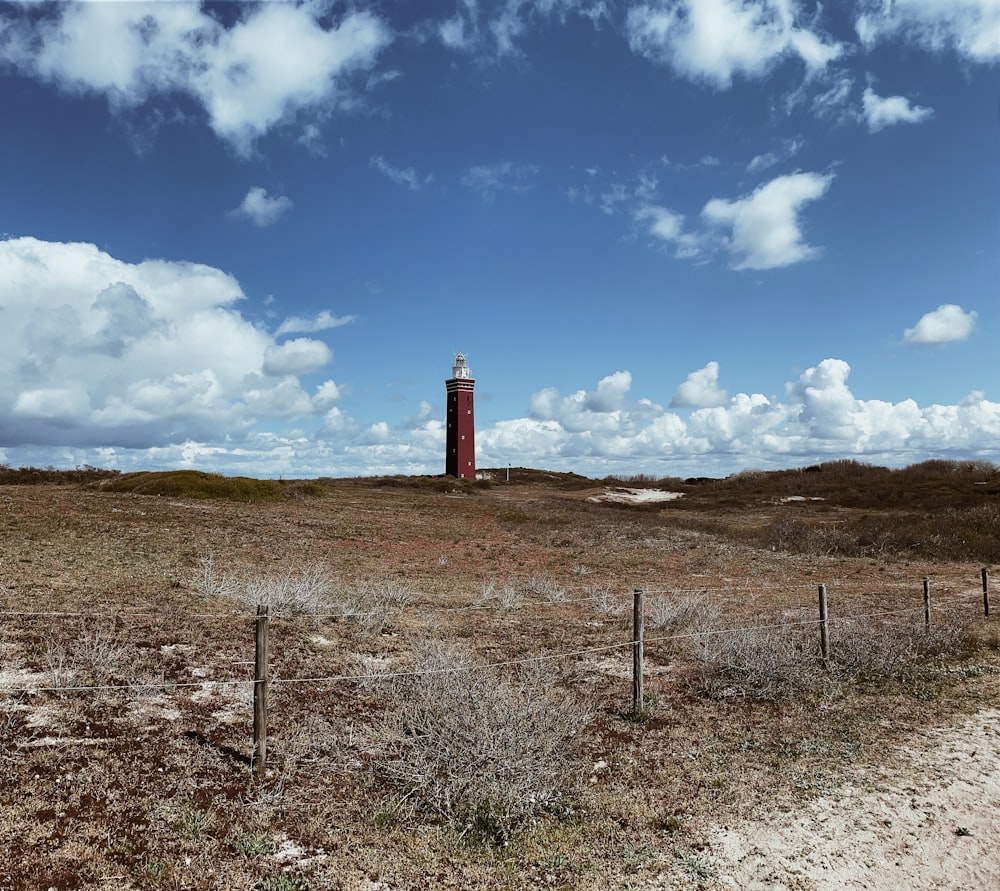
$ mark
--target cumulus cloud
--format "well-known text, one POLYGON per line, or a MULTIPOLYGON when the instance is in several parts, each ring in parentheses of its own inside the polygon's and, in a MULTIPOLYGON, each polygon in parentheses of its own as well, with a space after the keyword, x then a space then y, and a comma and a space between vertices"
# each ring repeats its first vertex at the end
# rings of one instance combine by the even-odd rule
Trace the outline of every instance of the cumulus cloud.
POLYGON ((326 344, 318 340, 307 338, 297 338, 281 344, 268 346, 264 353, 263 372, 267 375, 277 377, 315 373, 323 369, 332 359, 332 352, 326 344))
POLYGON ((158 259, 128 264, 87 243, 55 243, 27 237, 0 241, 0 381, 0 419, 6 447, 30 445, 155 448, 180 440, 239 441, 250 434, 257 418, 315 414, 327 408, 336 395, 331 381, 310 396, 296 376, 317 371, 331 360, 327 345, 304 338, 280 344, 240 315, 237 307, 244 296, 235 278, 207 265, 158 259))
POLYGON ((355 316, 351 315, 343 316, 337 316, 328 310, 322 310, 313 317, 291 316, 285 319, 279 326, 275 333, 279 336, 294 333, 314 333, 339 327, 349 324, 355 320, 355 316))
POLYGON ((532 420, 557 422, 568 430, 596 432, 617 430, 622 418, 626 416, 625 401, 632 382, 631 374, 626 371, 620 371, 601 379, 594 391, 579 390, 569 396, 561 397, 555 388, 545 388, 532 395, 529 405, 529 414, 532 420))
POLYGON ((325 113, 349 103, 351 75, 369 70, 392 38, 387 26, 369 11, 352 11, 328 25, 323 3, 268 3, 243 6, 230 24, 194 3, 69 3, 8 15, 6 40, 0 44, 0 61, 70 92, 96 93, 106 97, 113 110, 133 109, 155 98, 179 93, 192 99, 203 109, 214 132, 241 153, 249 155, 258 136, 304 112, 325 113))
POLYGON ((240 205, 234 213, 249 220, 259 227, 265 227, 274 223, 293 206, 291 200, 284 196, 269 197, 264 187, 256 186, 250 188, 240 205))
POLYGON ((897 36, 907 41, 934 51, 949 49, 974 62, 989 63, 1000 60, 1000 5, 994 0, 895 0, 891 4, 879 0, 864 0, 859 5, 862 11, 856 20, 856 30, 863 44, 868 47, 897 36))
POLYGON ((703 368, 689 374, 687 378, 678 388, 670 404, 671 407, 686 408, 701 408, 719 406, 726 403, 728 396, 727 392, 719 387, 719 362, 711 361, 703 368))
POLYGON ((735 261, 735 268, 760 270, 786 266, 814 258, 820 250, 804 242, 799 217, 802 206, 823 197, 832 182, 833 174, 798 173, 779 177, 755 190, 751 195, 736 200, 712 199, 703 207, 702 216, 708 223, 727 229, 731 233, 726 239, 726 246, 735 261))
POLYGON ((632 6, 628 13, 625 30, 632 50, 656 62, 670 65, 679 75, 726 89, 737 75, 752 78, 764 75, 784 58, 794 57, 802 61, 810 74, 817 73, 842 54, 843 48, 817 32, 796 0, 657 0, 632 6))
MULTIPOLYGON (((833 174, 798 173, 778 177, 757 188, 752 194, 735 199, 713 198, 704 204, 699 218, 690 223, 683 214, 648 199, 655 190, 655 180, 649 192, 624 194, 621 201, 633 201, 632 219, 660 244, 671 247, 676 258, 702 261, 721 250, 731 257, 734 268, 761 270, 783 267, 817 257, 821 250, 804 241, 800 216, 804 205, 823 197, 833 180, 833 174)), ((767 160, 757 156, 756 167, 762 168, 777 160, 777 156, 767 160)), ((790 142, 784 149, 788 152, 797 151, 800 143, 790 142)))
MULTIPOLYGON (((177 359, 178 345, 160 351, 167 368, 129 365, 130 350, 112 366, 116 374, 78 373, 84 363, 67 358, 47 377, 34 368, 29 381, 18 364, 23 354, 4 354, 0 417, 6 436, 0 460, 21 464, 90 465, 130 469, 193 467, 232 474, 304 476, 442 472, 445 432, 438 410, 424 400, 399 424, 378 420, 358 424, 341 405, 341 388, 330 379, 308 394, 294 376, 269 377, 260 370, 271 342, 236 316, 229 337, 244 336, 228 363, 252 349, 254 359, 238 369, 225 362, 207 364, 214 358, 208 346, 177 359), (316 418, 312 433, 287 425, 305 414, 316 418), (272 429, 261 430, 252 422, 270 417, 272 429)), ((570 470, 595 476, 641 472, 669 475, 723 475, 745 467, 787 467, 846 457, 896 465, 933 457, 994 458, 1000 431, 1000 405, 975 390, 957 404, 920 406, 910 398, 897 403, 857 398, 849 386, 850 366, 842 359, 828 357, 786 383, 783 399, 745 391, 728 397, 718 388, 718 365, 713 362, 688 376, 686 418, 649 398, 629 398, 634 382, 628 370, 608 374, 591 390, 578 390, 566 396, 550 386, 532 394, 529 417, 504 419, 477 429, 477 463, 483 467, 513 464, 570 470)), ((21 321, 0 346, 16 345, 21 321)), ((149 298, 154 314, 160 312, 159 294, 149 298)), ((13 305, 4 291, 4 314, 13 305)), ((99 324, 81 311, 92 329, 99 324)), ((76 308, 86 303, 69 296, 76 308)), ((136 281, 136 293, 148 292, 136 281)))
POLYGON ((859 399, 849 387, 850 365, 842 359, 828 358, 809 368, 786 384, 782 401, 745 391, 725 398, 715 383, 718 370, 715 362, 689 377, 695 393, 709 394, 715 403, 697 408, 685 419, 649 400, 639 400, 598 416, 588 410, 589 393, 582 390, 563 398, 554 387, 537 392, 532 399, 532 413, 528 419, 503 422, 477 436, 484 459, 502 466, 506 456, 544 455, 584 473, 613 473, 615 467, 647 467, 666 473, 704 473, 736 466, 782 467, 849 456, 894 464, 915 462, 931 456, 952 455, 957 458, 995 454, 995 441, 1000 432, 1000 403, 990 402, 977 390, 954 406, 921 406, 909 398, 898 403, 859 399))
POLYGON ((906 97, 898 96, 884 97, 878 96, 870 87, 865 89, 862 99, 863 116, 871 133, 877 132, 888 126, 900 123, 920 123, 932 116, 933 112, 931 108, 912 105, 906 97))
POLYGON ((974 329, 978 316, 975 311, 965 311, 961 306, 953 304, 943 304, 933 311, 925 314, 920 318, 914 327, 905 329, 903 338, 903 342, 908 345, 917 345, 938 344, 965 341, 974 329))

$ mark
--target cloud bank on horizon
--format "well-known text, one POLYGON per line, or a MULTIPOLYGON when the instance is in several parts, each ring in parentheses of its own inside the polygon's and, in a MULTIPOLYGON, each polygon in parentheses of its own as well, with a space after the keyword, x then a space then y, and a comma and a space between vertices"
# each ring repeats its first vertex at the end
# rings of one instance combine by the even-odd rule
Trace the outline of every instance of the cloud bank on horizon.
MULTIPOLYGON (((996 352, 997 254, 978 260, 982 273, 958 294, 944 277, 905 294, 892 275, 910 262, 905 245, 942 259, 948 253, 904 211, 864 245, 852 237, 885 172, 927 133, 940 153, 952 124, 924 78, 940 69, 993 72, 1000 65, 1000 7, 993 0, 853 0, 846 10, 828 11, 796 0, 597 0, 432 3, 420 14, 376 3, 280 2, 206 7, 196 2, 0 4, 0 86, 79 111, 96 146, 124 145, 136 183, 175 188, 199 202, 183 212, 207 220, 197 240, 157 222, 156 203, 133 218, 102 206, 97 192, 78 208, 65 193, 48 195, 41 176, 14 193, 0 243, 0 461, 74 467, 197 468, 267 477, 443 471, 443 398, 435 389, 394 396, 415 357, 446 367, 456 338, 470 339, 488 359, 476 459, 481 466, 551 466, 589 474, 725 474, 746 467, 778 468, 843 457, 902 465, 930 457, 1000 458, 1000 403, 986 398, 997 377, 983 362, 956 370, 951 401, 902 395, 859 399, 847 384, 854 364, 866 391, 878 388, 879 366, 996 352), (656 365, 654 348, 625 368, 622 353, 608 354, 604 326, 547 338, 576 382, 513 357, 521 342, 494 325, 434 332, 450 311, 432 310, 426 331, 414 307, 443 304, 450 282, 438 271, 463 269, 462 248, 432 242, 426 234, 457 219, 455 240, 481 263, 485 244, 502 258, 500 288, 527 290, 524 281, 551 277, 538 238, 556 254, 631 252, 607 276, 606 290, 568 296, 551 308, 553 319, 615 313, 645 292, 648 325, 685 334, 669 366, 656 365), (612 154, 608 123, 547 141, 530 138, 555 111, 532 104, 561 61, 550 43, 599 44, 611 71, 624 57, 661 100, 690 103, 706 120, 642 134, 663 149, 612 154), (810 314, 808 360, 753 366, 740 317, 796 339, 796 315, 810 314), (469 134, 463 115, 492 83, 517 83, 499 102, 503 132, 524 131, 491 156, 469 134), (838 279, 846 266, 885 267, 884 301, 844 296, 844 323, 834 320, 838 295, 858 291, 857 279, 838 279), (156 159, 171 134, 201 134, 190 140, 219 177, 156 159), (302 168, 343 176, 322 207, 344 216, 325 233, 302 168), (747 96, 769 89, 755 127, 736 123, 747 96), (892 66, 882 60, 899 45, 920 56, 927 71, 892 66), (875 154, 881 167, 863 180, 859 157, 875 154), (535 216, 545 221, 534 240, 521 234, 535 216), (583 144, 593 160, 558 160, 583 144), (426 142, 378 126, 424 131, 426 142), (395 281, 391 266, 403 268, 410 290, 395 281), (412 279, 434 276, 422 295, 412 279)), ((561 107, 600 108, 611 116, 627 94, 608 73, 607 107, 599 96, 562 94, 561 107)), ((500 315, 542 312, 538 298, 508 309, 501 293, 483 307, 500 315)), ((49 162, 72 165, 75 149, 48 142, 49 162)), ((972 166, 953 191, 991 176, 972 166)), ((879 201, 878 214, 890 214, 893 200, 879 201)))

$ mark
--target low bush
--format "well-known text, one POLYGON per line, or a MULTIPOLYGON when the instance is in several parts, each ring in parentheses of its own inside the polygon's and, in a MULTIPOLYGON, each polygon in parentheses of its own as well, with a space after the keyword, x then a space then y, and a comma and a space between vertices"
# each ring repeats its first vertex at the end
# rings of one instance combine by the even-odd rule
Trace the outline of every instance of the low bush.
POLYGON ((721 611, 709 598, 706 592, 687 592, 660 595, 649 598, 645 605, 644 617, 647 627, 669 635, 680 635, 708 631, 718 626, 721 618, 721 611))
POLYGON ((970 626, 962 617, 943 613, 937 615, 928 630, 921 619, 898 621, 874 618, 831 620, 828 671, 822 669, 818 622, 779 616, 756 626, 728 629, 699 636, 694 643, 697 691, 712 697, 743 696, 754 699, 777 700, 815 688, 828 678, 836 681, 877 683, 909 680, 925 670, 935 660, 955 660, 969 655, 977 645, 970 626))
POLYGON ((249 605, 267 605, 273 614, 281 616, 303 615, 315 618, 330 609, 331 597, 335 590, 336 581, 323 562, 271 574, 251 576, 242 585, 242 597, 249 605))
POLYGON ((394 705, 380 730, 385 743, 380 769, 402 790, 402 801, 445 818, 465 839, 504 846, 540 814, 566 812, 582 776, 581 738, 588 719, 584 710, 561 690, 558 696, 538 666, 521 666, 514 672, 501 674, 499 670, 474 666, 468 658, 438 641, 421 646, 414 657, 413 674, 395 681, 392 690, 394 705))
POLYGON ((112 626, 95 624, 89 627, 82 627, 76 637, 66 640, 51 638, 45 642, 43 654, 52 687, 100 686, 132 680, 135 672, 135 654, 112 626))
POLYGON ((260 605, 267 605, 273 617, 305 616, 317 620, 322 617, 345 619, 371 633, 380 633, 400 610, 414 601, 410 585, 399 578, 383 577, 359 579, 353 585, 345 583, 328 569, 324 561, 265 574, 244 571, 238 574, 223 571, 217 568, 211 556, 202 557, 191 583, 199 595, 209 598, 226 598, 253 608, 260 605))
POLYGON ((119 477, 121 472, 114 470, 106 470, 87 465, 70 470, 58 470, 51 466, 43 468, 29 466, 25 467, 13 468, 3 463, 0 467, 0 485, 75 485, 80 484, 91 485, 119 477))
POLYGON ((264 480, 245 477, 229 477, 193 470, 162 472, 134 473, 114 478, 106 486, 107 490, 137 494, 198 499, 222 499, 252 503, 275 502, 285 500, 287 496, 283 484, 274 480, 264 480))
POLYGON ((693 644, 697 667, 696 687, 699 692, 714 698, 741 696, 764 700, 777 700, 807 690, 817 682, 819 675, 819 647, 815 628, 792 624, 783 624, 777 616, 772 623, 710 632, 695 638, 693 644))
POLYGON ((872 682, 909 679, 924 669, 930 661, 937 659, 946 660, 960 658, 972 652, 976 645, 970 624, 960 616, 937 611, 928 630, 919 618, 905 622, 890 622, 884 619, 848 619, 831 622, 831 669, 840 678, 872 682))

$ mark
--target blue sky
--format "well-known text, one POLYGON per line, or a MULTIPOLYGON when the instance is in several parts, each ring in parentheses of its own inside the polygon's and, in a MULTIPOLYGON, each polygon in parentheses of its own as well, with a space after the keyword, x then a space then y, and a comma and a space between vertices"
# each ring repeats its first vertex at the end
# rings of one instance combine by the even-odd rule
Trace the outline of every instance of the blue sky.
POLYGON ((0 98, 6 122, 0 157, 0 460, 12 465, 97 466, 129 470, 186 467, 269 478, 444 472, 444 387, 456 351, 464 351, 476 380, 478 465, 523 465, 588 474, 720 475, 846 458, 896 466, 935 457, 1000 461, 1000 9, 997 0, 854 0, 823 4, 793 0, 444 0, 339 3, 0 3, 0 98))

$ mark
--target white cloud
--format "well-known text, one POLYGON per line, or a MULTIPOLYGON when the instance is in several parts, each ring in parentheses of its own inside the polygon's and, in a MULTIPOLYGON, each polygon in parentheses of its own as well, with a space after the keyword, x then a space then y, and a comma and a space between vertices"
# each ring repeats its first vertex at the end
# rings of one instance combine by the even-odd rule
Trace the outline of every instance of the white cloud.
POLYGON ((250 154, 257 137, 303 112, 324 113, 348 102, 351 74, 370 69, 391 38, 388 28, 370 12, 350 12, 334 24, 325 24, 324 3, 268 3, 243 6, 235 22, 228 26, 195 3, 119 3, 60 3, 40 14, 26 13, 8 22, 7 40, 0 46, 0 58, 22 72, 53 83, 66 91, 102 93, 114 110, 137 108, 148 100, 172 94, 189 95, 205 110, 212 130, 242 154, 250 154))
POLYGON ((670 65, 677 73, 690 79, 705 81, 719 88, 728 88, 736 75, 752 78, 763 76, 783 58, 798 57, 805 65, 808 73, 816 74, 843 53, 840 45, 826 40, 809 26, 806 15, 795 0, 657 0, 630 7, 626 22, 626 32, 632 50, 654 61, 670 65))
POLYGON ((297 338, 278 345, 271 345, 264 351, 263 374, 276 377, 315 373, 321 370, 332 360, 332 352, 326 344, 318 340, 307 338, 297 338))
POLYGON ((412 167, 398 168, 391 165, 381 156, 373 156, 370 160, 370 166, 384 175, 393 182, 415 191, 419 190, 431 182, 433 178, 429 176, 420 178, 412 167))
POLYGON ((465 19, 457 15, 439 24, 437 31, 440 40, 448 49, 463 50, 469 49, 473 41, 473 37, 468 31, 468 26, 465 19))
POLYGON ((804 242, 798 217, 802 206, 823 196, 833 180, 833 174, 798 173, 779 177, 755 190, 751 195, 735 200, 711 199, 701 213, 706 222, 732 230, 725 244, 736 262, 735 268, 760 270, 781 267, 814 258, 820 250, 804 242))
POLYGON ((978 316, 975 311, 966 312, 961 306, 953 304, 944 304, 933 311, 925 314, 920 318, 915 326, 904 331, 903 342, 908 345, 921 345, 957 342, 966 340, 974 329, 978 316))
POLYGON ((237 280, 219 270, 199 264, 159 260, 125 263, 89 244, 47 242, 29 237, 0 241, 0 419, 6 445, 158 447, 177 440, 238 441, 250 435, 259 416, 286 417, 293 413, 318 414, 333 396, 328 384, 310 398, 294 376, 319 369, 331 358, 327 345, 303 339, 278 346, 271 337, 241 316, 235 306, 244 298, 237 280))
POLYGON ((631 374, 626 371, 619 371, 600 380, 596 389, 593 393, 589 394, 585 404, 586 409, 595 412, 614 412, 623 408, 625 398, 631 386, 632 380, 631 374))
POLYGON ((907 42, 935 51, 950 49, 971 61, 988 64, 1000 60, 1000 5, 994 0, 895 0, 891 3, 880 0, 864 0, 859 5, 862 10, 856 21, 856 30, 863 44, 868 47, 890 38, 900 37, 907 42))
POLYGON ((719 362, 711 361, 703 368, 689 374, 687 378, 678 388, 670 403, 670 407, 701 408, 720 406, 726 403, 728 396, 727 392, 718 386, 719 374, 719 362))
POLYGON ((442 44, 450 49, 481 54, 487 58, 499 58, 520 55, 519 44, 528 32, 540 22, 555 17, 563 21, 571 15, 576 15, 590 20, 595 27, 610 16, 606 0, 504 0, 500 3, 480 5, 479 0, 460 0, 453 16, 436 24, 432 30, 442 44))
POLYGON ((505 161, 490 165, 479 165, 471 168, 462 176, 462 184, 478 193, 486 200, 492 200, 496 193, 501 191, 524 192, 534 187, 533 179, 540 169, 536 166, 505 161))
POLYGON ((634 213, 634 219, 641 224, 645 224, 650 235, 674 247, 674 255, 680 259, 695 259, 701 257, 705 247, 703 234, 684 230, 684 217, 666 208, 655 205, 639 207, 634 213))
POLYGON ((310 318, 299 316, 291 316, 285 319, 276 330, 276 336, 280 336, 293 333, 314 333, 339 327, 349 324, 355 320, 355 316, 351 315, 343 316, 336 316, 328 310, 323 310, 310 318))
POLYGON ((775 150, 758 155, 751 159, 747 166, 747 172, 751 174, 759 173, 795 156, 802 148, 804 144, 803 139, 786 139, 779 150, 775 150))
POLYGON ((841 71, 831 76, 828 81, 829 85, 827 89, 817 94, 812 98, 811 107, 813 114, 818 118, 832 121, 836 123, 844 123, 856 120, 856 114, 850 105, 850 97, 854 90, 855 84, 855 79, 851 74, 841 71))
POLYGON ((269 197, 264 187, 256 186, 250 188, 239 207, 234 213, 251 221, 259 227, 265 227, 274 223, 293 206, 291 200, 284 196, 269 197))
MULTIPOLYGON (((899 466, 932 457, 996 459, 1000 428, 1000 405, 975 390, 957 404, 921 406, 909 398, 897 403, 857 398, 848 385, 850 367, 846 361, 829 357, 785 385, 783 399, 743 391, 725 399, 718 387, 716 362, 689 376, 704 404, 683 417, 648 398, 628 400, 634 382, 628 370, 604 376, 593 390, 579 390, 565 397, 550 387, 531 396, 531 417, 501 420, 477 430, 477 463, 482 467, 514 464, 572 471, 595 476, 638 472, 685 476, 726 475, 744 467, 781 468, 847 457, 899 466)), ((434 406, 422 400, 412 415, 395 424, 382 420, 358 424, 339 404, 342 389, 332 381, 323 382, 311 397, 294 377, 270 378, 252 371, 233 384, 233 369, 222 366, 145 376, 121 360, 114 367, 129 379, 104 389, 95 385, 96 374, 63 379, 61 374, 4 389, 0 416, 7 438, 0 459, 13 463, 70 467, 84 464, 128 470, 186 467, 259 476, 325 476, 442 472, 445 430, 434 406), (272 418, 272 425, 308 413, 317 420, 314 433, 295 428, 256 429, 254 418, 272 418), (42 431, 50 436, 24 437, 42 431)), ((260 366, 267 341, 254 362, 260 366)))
MULTIPOLYGON (((742 393, 692 412, 687 420, 644 399, 608 415, 588 416, 584 390, 563 398, 553 387, 539 392, 532 398, 533 416, 527 420, 505 422, 480 436, 485 459, 502 466, 508 455, 541 454, 579 472, 597 474, 614 472, 614 467, 655 468, 660 472, 704 475, 714 468, 726 473, 741 467, 780 467, 844 457, 856 457, 898 465, 944 455, 960 457, 996 455, 996 438, 1000 433, 1000 403, 989 402, 978 390, 955 406, 919 406, 909 398, 898 403, 858 399, 847 386, 851 368, 845 360, 829 358, 808 369, 785 387, 786 398, 779 402, 761 395, 742 393)), ((708 363, 700 380, 700 389, 718 398, 715 363, 708 363)), ((536 466, 551 466, 544 457, 531 462, 536 466)))
POLYGON ((619 430, 622 421, 629 416, 625 408, 625 400, 633 379, 628 371, 620 371, 601 379, 595 391, 579 390, 567 397, 560 397, 556 388, 546 388, 532 395, 529 406, 530 419, 542 421, 557 421, 563 428, 576 432, 586 431, 592 434, 605 434, 619 430))
POLYGON ((863 116, 871 133, 877 132, 888 126, 900 123, 920 123, 932 116, 933 112, 931 108, 911 105, 907 98, 900 96, 884 97, 878 96, 870 87, 865 89, 862 99, 863 116))
POLYGON ((854 438, 854 415, 862 408, 846 385, 851 368, 846 361, 838 359, 825 359, 815 367, 806 370, 797 381, 786 386, 786 392, 793 402, 801 406, 798 420, 807 426, 811 437, 820 440, 840 440, 849 441, 854 438))
MULTIPOLYGON (((657 177, 653 174, 646 172, 640 172, 632 182, 613 181, 606 186, 600 196, 600 205, 602 212, 609 216, 614 214, 621 205, 637 202, 643 205, 650 205, 655 198, 658 185, 657 177)), ((588 171, 588 175, 592 178, 596 175, 597 171, 588 171)))

